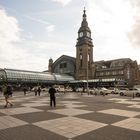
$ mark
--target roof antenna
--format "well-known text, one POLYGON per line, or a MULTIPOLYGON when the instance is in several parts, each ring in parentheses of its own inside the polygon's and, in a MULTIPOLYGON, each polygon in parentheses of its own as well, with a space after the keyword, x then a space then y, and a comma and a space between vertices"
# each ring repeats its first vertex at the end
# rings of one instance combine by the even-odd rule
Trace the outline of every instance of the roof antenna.
POLYGON ((84 12, 85 10, 86 4, 86 0, 84 0, 84 12))

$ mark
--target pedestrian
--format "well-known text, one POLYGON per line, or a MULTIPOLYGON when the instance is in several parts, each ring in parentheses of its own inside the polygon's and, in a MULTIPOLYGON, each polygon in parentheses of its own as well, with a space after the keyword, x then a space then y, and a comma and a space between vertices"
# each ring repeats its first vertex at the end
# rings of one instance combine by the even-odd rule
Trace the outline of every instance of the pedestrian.
POLYGON ((54 107, 56 106, 56 99, 55 95, 56 91, 54 87, 52 86, 51 86, 48 92, 49 92, 50 96, 50 106, 51 108, 53 103, 54 107))
POLYGON ((37 87, 34 87, 35 96, 37 96, 37 89, 38 91, 37 87))
POLYGON ((27 88, 25 86, 23 89, 24 94, 25 96, 27 92, 27 88))
POLYGON ((39 97, 41 92, 41 87, 39 86, 37 90, 39 97))
POLYGON ((6 104, 5 104, 4 108, 8 108, 7 107, 9 103, 12 108, 13 104, 8 100, 11 95, 12 97, 12 87, 9 85, 4 85, 3 90, 3 92, 5 99, 6 104))

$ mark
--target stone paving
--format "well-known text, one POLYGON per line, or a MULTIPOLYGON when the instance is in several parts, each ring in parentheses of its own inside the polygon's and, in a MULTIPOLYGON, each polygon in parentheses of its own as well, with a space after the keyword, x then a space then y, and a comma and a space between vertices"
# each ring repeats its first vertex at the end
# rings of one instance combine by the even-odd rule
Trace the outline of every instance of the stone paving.
POLYGON ((0 140, 94 140, 92 139, 101 140, 140 140, 140 98, 123 97, 118 95, 97 96, 84 94, 82 95, 78 93, 65 93, 67 94, 60 93, 56 95, 57 104, 56 108, 51 108, 49 105, 49 97, 47 93, 42 93, 41 96, 36 96, 32 93, 25 96, 16 94, 10 99, 14 103, 14 107, 3 108, 5 102, 2 96, 0 98, 0 140))

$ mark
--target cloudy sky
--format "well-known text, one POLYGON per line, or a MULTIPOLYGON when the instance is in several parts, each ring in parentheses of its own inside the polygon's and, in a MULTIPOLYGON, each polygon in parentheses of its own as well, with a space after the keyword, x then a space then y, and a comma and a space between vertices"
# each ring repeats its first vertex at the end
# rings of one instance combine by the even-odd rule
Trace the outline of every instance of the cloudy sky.
POLYGON ((92 36, 94 47, 94 61, 104 60, 108 60, 122 58, 131 58, 132 60, 136 60, 140 65, 140 0, 0 0, 0 68, 7 68, 40 71, 46 70, 48 67, 48 61, 51 57, 54 61, 63 54, 75 57, 75 46, 78 34, 76 34, 81 24, 84 5, 86 8, 88 24, 92 32, 92 36))

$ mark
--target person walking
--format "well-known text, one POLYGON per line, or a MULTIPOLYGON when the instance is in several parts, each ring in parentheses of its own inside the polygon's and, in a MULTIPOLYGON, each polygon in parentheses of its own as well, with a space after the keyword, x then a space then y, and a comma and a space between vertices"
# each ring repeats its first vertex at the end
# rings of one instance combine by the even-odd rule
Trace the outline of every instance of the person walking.
POLYGON ((12 97, 12 90, 11 86, 7 85, 4 85, 3 90, 3 92, 5 99, 6 104, 5 104, 4 108, 7 108, 8 106, 9 103, 12 108, 13 104, 8 100, 11 95, 12 97))
POLYGON ((36 87, 34 87, 35 96, 37 96, 38 88, 36 87))
POLYGON ((23 88, 24 96, 25 96, 27 92, 27 88, 25 87, 23 88))
POLYGON ((52 86, 51 86, 48 92, 49 92, 50 96, 50 106, 51 108, 53 103, 54 107, 56 106, 56 99, 55 95, 56 91, 54 87, 52 86))
POLYGON ((38 94, 39 97, 41 92, 41 87, 39 86, 37 90, 38 94))

